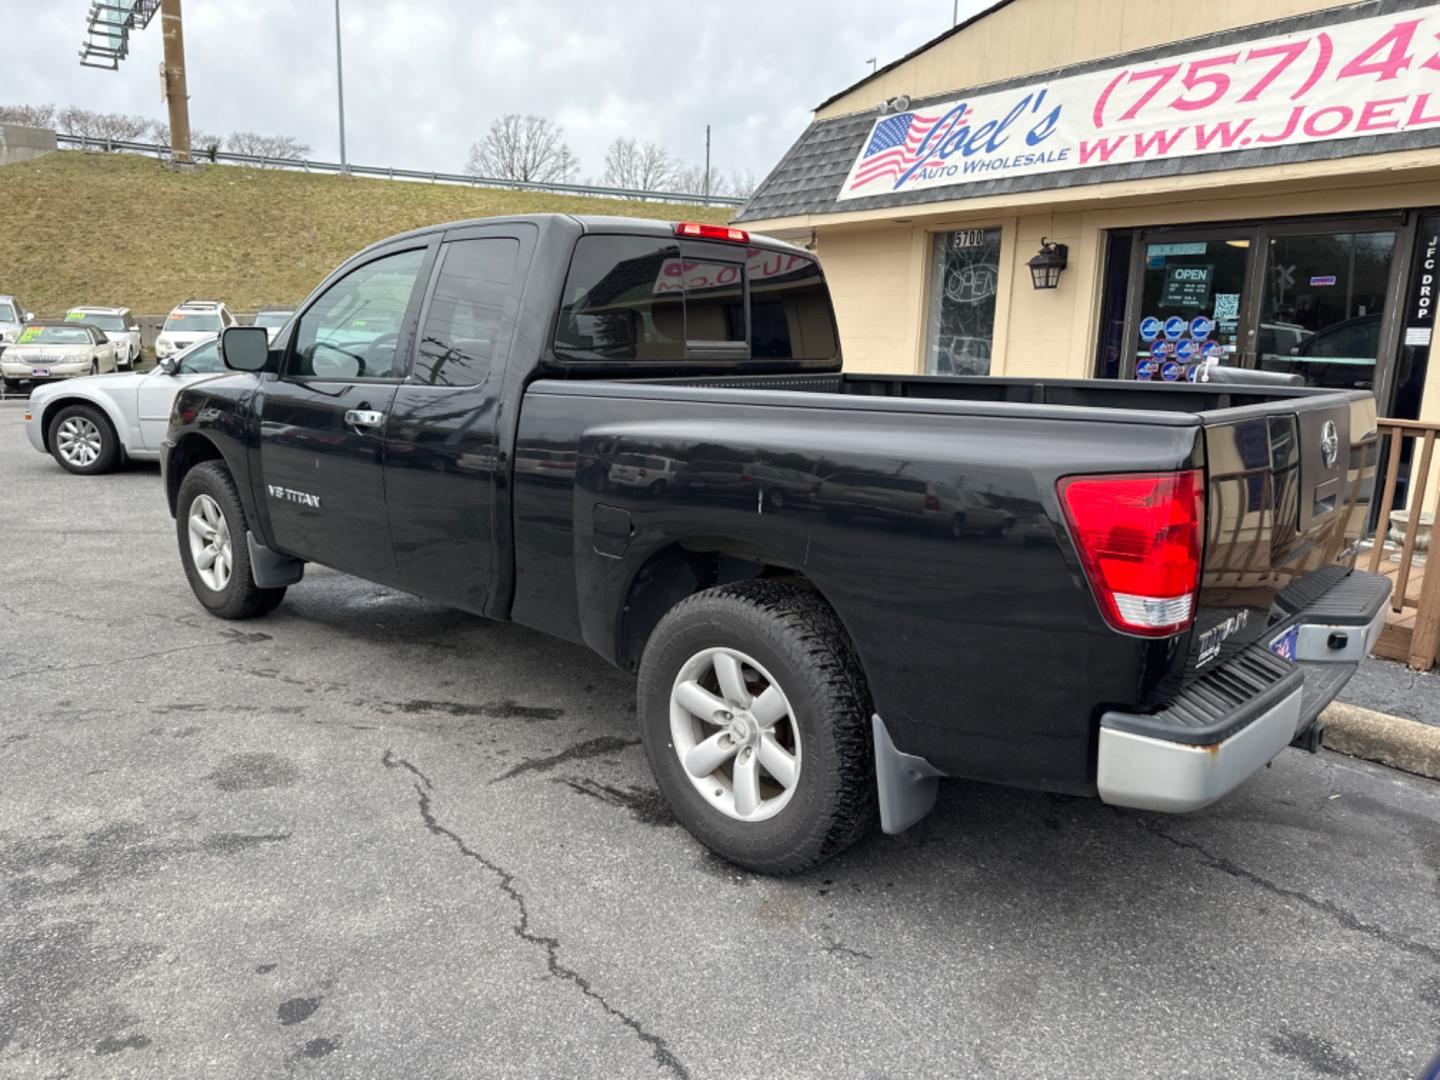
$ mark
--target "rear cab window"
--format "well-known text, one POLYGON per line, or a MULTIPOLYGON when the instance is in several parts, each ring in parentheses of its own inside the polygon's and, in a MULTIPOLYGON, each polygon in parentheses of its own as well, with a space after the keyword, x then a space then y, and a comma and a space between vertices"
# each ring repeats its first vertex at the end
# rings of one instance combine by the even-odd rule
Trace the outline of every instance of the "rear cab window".
POLYGON ((832 309, 820 267, 811 257, 785 250, 658 237, 589 235, 578 241, 564 289, 553 348, 561 360, 701 361, 707 359, 749 359, 833 363, 839 352, 832 309))

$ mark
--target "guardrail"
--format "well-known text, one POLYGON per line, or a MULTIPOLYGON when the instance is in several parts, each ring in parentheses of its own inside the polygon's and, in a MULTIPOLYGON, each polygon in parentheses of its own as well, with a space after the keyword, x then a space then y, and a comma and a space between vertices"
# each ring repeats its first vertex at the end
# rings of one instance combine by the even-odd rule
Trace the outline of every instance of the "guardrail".
POLYGON ((1391 602, 1392 615, 1376 647, 1376 654, 1407 662, 1414 670, 1427 671, 1434 665, 1440 650, 1440 564, 1436 563, 1433 535, 1435 512, 1440 499, 1432 499, 1427 511, 1426 497, 1440 424, 1383 418, 1377 422, 1381 439, 1389 439, 1386 448, 1388 459, 1376 535, 1368 567, 1373 573, 1382 570, 1395 581, 1391 602), (1406 514, 1405 527, 1398 552, 1387 551, 1386 539, 1391 527, 1391 514, 1395 504, 1405 439, 1415 439, 1405 499, 1406 514), (1417 592, 1411 592, 1418 538, 1427 528, 1432 536, 1427 544, 1426 561, 1417 592), (1419 450, 1418 468, 1413 455, 1419 450), (1428 511, 1430 522, 1422 520, 1428 511))
MULTIPOLYGON (((304 159, 279 158, 225 151, 199 152, 192 149, 192 158, 198 162, 231 163, 309 172, 344 174, 417 182, 593 196, 621 199, 720 206, 743 206, 747 200, 739 197, 668 191, 649 191, 582 184, 562 184, 521 181, 428 171, 369 166, 304 159)), ((62 147, 148 154, 161 159, 170 156, 171 148, 165 145, 56 133, 56 141, 62 147)))

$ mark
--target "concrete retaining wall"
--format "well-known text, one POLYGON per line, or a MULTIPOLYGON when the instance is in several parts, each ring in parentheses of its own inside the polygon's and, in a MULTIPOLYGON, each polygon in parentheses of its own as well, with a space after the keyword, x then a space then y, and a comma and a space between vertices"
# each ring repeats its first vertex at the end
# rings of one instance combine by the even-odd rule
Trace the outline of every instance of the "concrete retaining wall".
POLYGON ((27 127, 10 124, 0 124, 0 165, 22 162, 53 152, 57 149, 55 132, 47 129, 27 127))

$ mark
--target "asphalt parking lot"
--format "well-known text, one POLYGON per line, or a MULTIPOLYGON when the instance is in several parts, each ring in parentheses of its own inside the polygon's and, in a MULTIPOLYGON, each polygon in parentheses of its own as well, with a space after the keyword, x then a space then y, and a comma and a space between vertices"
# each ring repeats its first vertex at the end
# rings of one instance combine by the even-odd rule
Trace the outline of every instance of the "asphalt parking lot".
POLYGON ((703 853, 658 802, 635 735, 632 682, 583 650, 315 568, 273 617, 244 625, 213 620, 189 596, 154 466, 79 479, 30 449, 21 429, 22 404, 0 403, 0 890, 0 1076, 671 1077, 1413 1077, 1440 1041, 1440 785, 1339 757, 1289 752, 1219 807, 1181 819, 1114 810, 1093 802, 959 783, 944 785, 936 812, 903 837, 875 839, 810 875, 785 881, 747 877, 703 853))

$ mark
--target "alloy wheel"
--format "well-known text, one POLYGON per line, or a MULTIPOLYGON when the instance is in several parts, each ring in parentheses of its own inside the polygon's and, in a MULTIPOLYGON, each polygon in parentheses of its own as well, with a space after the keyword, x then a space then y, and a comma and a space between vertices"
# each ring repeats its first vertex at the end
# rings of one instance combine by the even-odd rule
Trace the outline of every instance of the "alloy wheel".
POLYGON ((98 458, 102 448, 102 434, 96 424, 85 416, 75 415, 65 419, 56 431, 56 445, 62 458, 68 463, 78 468, 90 467, 98 458))
POLYGON ((791 706, 779 683, 752 657, 734 648, 716 647, 697 652, 681 668, 672 687, 670 709, 672 745, 690 782, 709 804, 733 820, 756 822, 774 817, 789 803, 798 782, 801 764, 800 734, 791 706))
POLYGON ((210 495, 201 493, 192 501, 188 518, 189 546, 196 570, 207 587, 216 592, 223 591, 229 583, 233 566, 233 557, 231 537, 227 522, 217 503, 210 495))

